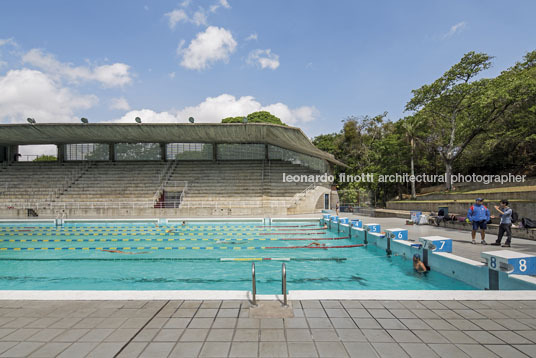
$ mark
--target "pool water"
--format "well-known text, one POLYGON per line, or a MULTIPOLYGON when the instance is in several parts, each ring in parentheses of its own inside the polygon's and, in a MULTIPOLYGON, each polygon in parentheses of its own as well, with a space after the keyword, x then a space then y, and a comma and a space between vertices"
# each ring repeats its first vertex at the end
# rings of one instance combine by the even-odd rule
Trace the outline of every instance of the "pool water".
POLYGON ((287 265, 287 290, 466 290, 474 288, 462 282, 433 271, 423 274, 414 272, 411 260, 401 256, 387 256, 385 251, 374 246, 333 248, 333 246, 349 246, 363 243, 320 228, 319 221, 311 222, 280 222, 269 225, 247 222, 193 223, 159 226, 152 224, 73 224, 58 228, 54 226, 0 225, 0 289, 5 290, 251 290, 251 264, 255 262, 258 294, 275 294, 281 292, 282 261, 287 265), (305 247, 313 242, 326 245, 327 249, 305 247))

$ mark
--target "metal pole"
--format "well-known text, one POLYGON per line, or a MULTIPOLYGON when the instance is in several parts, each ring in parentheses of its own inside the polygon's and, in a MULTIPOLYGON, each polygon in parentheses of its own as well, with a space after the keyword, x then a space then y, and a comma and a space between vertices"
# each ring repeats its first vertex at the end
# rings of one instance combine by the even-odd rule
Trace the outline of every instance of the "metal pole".
POLYGON ((288 306, 287 301, 287 294, 286 275, 286 266, 284 262, 282 265, 282 283, 283 301, 283 306, 288 306))
POLYGON ((255 268, 255 264, 256 263, 252 262, 252 306, 256 306, 257 305, 256 300, 256 287, 255 268))

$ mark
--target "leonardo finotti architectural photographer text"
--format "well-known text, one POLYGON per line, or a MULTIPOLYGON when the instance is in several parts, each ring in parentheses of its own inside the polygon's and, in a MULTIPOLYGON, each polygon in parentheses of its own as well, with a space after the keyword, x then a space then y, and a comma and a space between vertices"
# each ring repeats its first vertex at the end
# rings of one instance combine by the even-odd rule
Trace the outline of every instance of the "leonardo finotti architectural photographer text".
MULTIPOLYGON (((447 183, 447 174, 438 175, 421 173, 423 174, 412 175, 408 173, 399 173, 388 175, 380 175, 372 173, 362 173, 358 175, 347 175, 345 172, 338 175, 338 183, 365 182, 363 183, 382 182, 391 183, 395 182, 400 183, 409 183, 413 182, 420 183, 447 183)), ((494 175, 487 174, 483 175, 477 174, 465 175, 459 174, 451 174, 451 183, 480 183, 485 184, 498 183, 502 184, 507 183, 521 183, 526 181, 526 175, 515 175, 510 173, 506 174, 494 175)), ((310 183, 331 183, 335 181, 335 176, 325 173, 321 175, 292 175, 283 173, 283 182, 310 183)))

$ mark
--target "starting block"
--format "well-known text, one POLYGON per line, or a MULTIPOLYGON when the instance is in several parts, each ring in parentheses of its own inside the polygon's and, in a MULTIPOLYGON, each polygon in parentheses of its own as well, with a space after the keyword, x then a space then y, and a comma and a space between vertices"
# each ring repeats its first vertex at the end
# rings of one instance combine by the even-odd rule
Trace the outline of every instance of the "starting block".
POLYGON ((387 229, 385 230, 388 237, 395 240, 408 240, 408 230, 404 229, 396 228, 392 229, 387 229))
POLYGON ((490 270, 506 272, 510 274, 529 275, 536 275, 536 256, 507 250, 499 250, 497 251, 482 252, 481 257, 485 259, 490 270))
POLYGON ((365 223, 364 228, 367 232, 374 233, 379 233, 381 232, 381 228, 380 224, 376 224, 372 223, 370 224, 366 224, 365 223))
POLYGON ((335 216, 331 215, 330 218, 330 220, 334 223, 338 223, 339 218, 337 217, 339 216, 335 216))
POLYGON ((352 223, 352 227, 361 228, 362 228, 363 224, 361 220, 356 219, 351 221, 352 223))
POLYGON ((452 253, 452 239, 447 238, 439 236, 430 236, 426 237, 422 237, 418 240, 423 244, 423 248, 431 251, 432 252, 443 252, 452 253))
POLYGON ((347 224, 349 223, 349 219, 347 218, 340 218, 340 223, 343 224, 347 224))

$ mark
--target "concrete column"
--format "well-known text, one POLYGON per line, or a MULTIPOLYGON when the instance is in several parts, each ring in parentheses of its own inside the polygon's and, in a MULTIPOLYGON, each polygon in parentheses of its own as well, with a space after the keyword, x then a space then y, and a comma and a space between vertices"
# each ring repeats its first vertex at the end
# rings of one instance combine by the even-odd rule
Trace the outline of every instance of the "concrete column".
POLYGON ((268 144, 265 144, 265 160, 267 160, 268 162, 269 158, 269 149, 268 144))
POLYGON ((166 162, 167 160, 167 144, 165 143, 160 143, 161 155, 161 160, 162 160, 166 162))
POLYGON ((109 161, 115 162, 115 143, 111 143, 113 144, 109 144, 109 161))
POLYGON ((63 144, 58 144, 57 147, 57 161, 61 163, 63 163, 65 160, 65 145, 63 144))
POLYGON ((217 161, 217 144, 215 143, 213 143, 213 161, 217 161))
POLYGON ((7 154, 8 162, 10 163, 16 161, 18 161, 18 157, 17 155, 19 152, 19 146, 17 145, 11 145, 7 147, 7 154))

